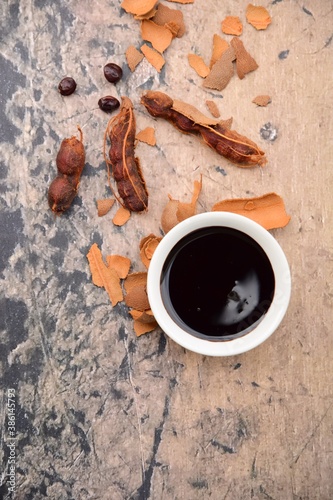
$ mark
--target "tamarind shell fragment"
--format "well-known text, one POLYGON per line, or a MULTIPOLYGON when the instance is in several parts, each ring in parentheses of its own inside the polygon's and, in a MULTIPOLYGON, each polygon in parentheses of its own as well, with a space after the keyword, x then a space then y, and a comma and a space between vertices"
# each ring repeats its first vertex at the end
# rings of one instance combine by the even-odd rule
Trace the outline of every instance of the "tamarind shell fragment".
POLYGON ((219 121, 208 117, 203 114, 193 106, 183 102, 171 99, 168 95, 158 91, 147 91, 142 97, 141 102, 152 116, 166 119, 182 132, 195 135, 202 139, 205 144, 230 161, 240 167, 251 167, 257 165, 264 166, 267 162, 264 152, 251 140, 235 131, 228 129, 223 121, 219 121))

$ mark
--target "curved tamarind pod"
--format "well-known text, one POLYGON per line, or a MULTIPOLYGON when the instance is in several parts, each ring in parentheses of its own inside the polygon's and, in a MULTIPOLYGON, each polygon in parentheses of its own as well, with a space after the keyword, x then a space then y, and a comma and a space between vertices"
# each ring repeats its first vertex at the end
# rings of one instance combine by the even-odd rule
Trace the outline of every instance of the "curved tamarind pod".
POLYGON ((227 159, 240 167, 250 167, 256 165, 264 166, 267 162, 265 153, 251 140, 228 128, 223 121, 214 120, 204 115, 194 107, 186 103, 172 99, 166 94, 156 91, 148 91, 141 97, 141 102, 152 116, 164 118, 170 122, 179 130, 185 133, 189 133, 199 136, 208 146, 227 159))
POLYGON ((107 160, 108 172, 110 182, 110 164, 112 168, 112 174, 116 182, 119 195, 122 200, 123 206, 131 211, 138 212, 145 210, 148 206, 148 193, 141 169, 139 160, 135 155, 135 145, 136 125, 132 102, 128 97, 122 97, 122 102, 120 112, 113 118, 109 122, 106 133, 109 137, 111 144, 109 151, 109 155, 110 161, 107 160))

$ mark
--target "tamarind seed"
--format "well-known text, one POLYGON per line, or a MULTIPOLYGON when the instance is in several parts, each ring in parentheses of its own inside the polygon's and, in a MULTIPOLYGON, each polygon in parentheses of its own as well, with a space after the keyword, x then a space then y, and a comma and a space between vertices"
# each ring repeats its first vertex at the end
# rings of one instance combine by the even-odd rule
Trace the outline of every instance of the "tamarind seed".
POLYGON ((105 77, 109 82, 113 83, 117 83, 121 78, 123 73, 121 67, 114 63, 109 63, 104 66, 104 73, 105 77))
POLYGON ((77 85, 75 81, 72 77, 64 77, 60 82, 58 86, 58 89, 61 95, 66 96, 71 95, 75 90, 77 85))
POLYGON ((99 107, 102 111, 111 113, 112 112, 117 109, 120 105, 120 103, 118 99, 112 96, 106 96, 99 99, 98 104, 99 107))

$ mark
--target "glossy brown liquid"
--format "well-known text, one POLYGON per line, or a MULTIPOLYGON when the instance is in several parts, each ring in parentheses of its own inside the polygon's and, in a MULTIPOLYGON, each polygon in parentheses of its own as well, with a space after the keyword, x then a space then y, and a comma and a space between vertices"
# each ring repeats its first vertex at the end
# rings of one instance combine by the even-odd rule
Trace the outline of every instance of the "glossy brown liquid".
POLYGON ((275 286, 274 272, 268 258, 262 249, 252 238, 237 230, 225 227, 216 226, 197 230, 184 237, 174 248, 167 258, 162 272, 161 285, 162 298, 167 311, 176 323, 189 333, 210 340, 227 340, 247 334, 261 321, 271 304, 275 286))

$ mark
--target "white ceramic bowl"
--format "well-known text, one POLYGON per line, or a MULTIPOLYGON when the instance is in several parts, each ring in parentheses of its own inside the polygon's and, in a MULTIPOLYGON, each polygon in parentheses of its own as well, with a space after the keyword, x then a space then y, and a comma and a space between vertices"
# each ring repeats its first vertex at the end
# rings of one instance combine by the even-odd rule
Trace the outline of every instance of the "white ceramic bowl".
POLYGON ((154 253, 148 271, 147 289, 150 305, 157 322, 163 331, 172 339, 185 348, 203 355, 218 356, 230 356, 240 354, 254 348, 263 342, 277 329, 285 314, 289 304, 291 289, 291 279, 289 265, 282 249, 276 240, 270 233, 257 223, 243 216, 227 212, 207 212, 190 217, 178 224, 164 236, 154 253), (170 316, 164 305, 160 288, 162 270, 167 257, 175 245, 185 236, 195 230, 211 226, 218 226, 229 227, 240 231, 252 237, 263 249, 270 261, 275 276, 275 290, 271 305, 259 324, 251 331, 243 336, 225 341, 211 341, 194 336, 182 329, 170 316))

